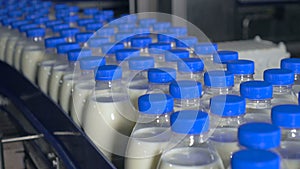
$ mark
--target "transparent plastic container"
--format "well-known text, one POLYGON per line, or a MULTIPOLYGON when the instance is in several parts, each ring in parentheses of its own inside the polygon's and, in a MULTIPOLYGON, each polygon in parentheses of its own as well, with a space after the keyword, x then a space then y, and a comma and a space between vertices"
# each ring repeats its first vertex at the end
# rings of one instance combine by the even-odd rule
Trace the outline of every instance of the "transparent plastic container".
POLYGON ((165 52, 165 57, 164 62, 160 63, 159 67, 168 67, 172 68, 177 69, 177 62, 183 61, 181 60, 184 59, 189 58, 190 55, 188 50, 182 49, 172 49, 165 52))
POLYGON ((189 51, 191 53, 195 52, 194 51, 194 47, 197 43, 198 45, 198 38, 194 36, 186 36, 184 37, 177 37, 175 43, 176 41, 176 48, 185 49, 189 51))
POLYGON ((168 94, 169 92, 169 85, 171 82, 176 80, 176 70, 171 68, 152 68, 148 70, 148 77, 149 87, 147 91, 147 93, 163 93, 168 94))
POLYGON ((105 44, 109 42, 109 39, 105 37, 90 37, 92 38, 88 39, 87 43, 88 47, 87 48, 92 50, 92 55, 95 56, 102 56, 103 54, 102 49, 101 51, 101 47, 105 44))
POLYGON ((171 43, 163 42, 156 42, 158 43, 153 43, 149 44, 148 49, 149 47, 149 55, 153 57, 155 60, 155 67, 161 67, 165 61, 165 53, 169 50, 171 49, 171 43))
POLYGON ((124 49, 125 47, 123 43, 106 43, 102 45, 101 46, 101 51, 102 55, 106 57, 107 64, 117 64, 116 59, 116 55, 115 55, 117 50, 124 49))
POLYGON ((122 79, 126 79, 126 77, 128 77, 130 72, 129 70, 128 59, 133 57, 137 57, 140 56, 140 50, 131 48, 123 48, 125 49, 120 49, 115 51, 115 57, 116 63, 117 65, 122 67, 123 74, 124 78, 122 79))
POLYGON ((200 82, 201 82, 202 86, 204 85, 203 74, 204 76, 204 64, 202 60, 198 58, 184 58, 186 59, 181 59, 181 60, 177 62, 177 68, 178 74, 177 79, 180 80, 194 80, 200 82))
POLYGON ((202 59, 206 66, 207 65, 211 65, 213 62, 213 54, 217 52, 218 48, 218 45, 215 43, 198 43, 194 45, 194 50, 195 50, 192 56, 193 57, 199 58, 202 59))
POLYGON ((215 64, 219 64, 222 69, 223 70, 227 70, 227 62, 238 60, 238 52, 234 51, 228 51, 222 50, 224 51, 219 51, 213 54, 213 61, 215 64))
POLYGON ((282 59, 281 62, 281 68, 284 69, 288 69, 293 71, 294 73, 294 85, 292 87, 294 92, 295 92, 298 98, 298 94, 300 91, 300 59, 298 58, 285 58, 287 59, 282 59))
POLYGON ((90 38, 93 38, 93 33, 91 32, 79 32, 81 33, 77 33, 75 36, 75 39, 77 43, 79 43, 82 48, 88 47, 88 42, 90 38))
POLYGON ((77 28, 63 28, 65 29, 61 29, 60 32, 60 36, 66 38, 66 41, 71 43, 76 41, 75 39, 75 35, 81 31, 77 28))
POLYGON ((136 48, 139 49, 142 55, 148 55, 149 51, 148 50, 148 45, 152 43, 152 39, 151 37, 141 36, 139 37, 135 37, 131 38, 131 46, 132 48, 136 48))

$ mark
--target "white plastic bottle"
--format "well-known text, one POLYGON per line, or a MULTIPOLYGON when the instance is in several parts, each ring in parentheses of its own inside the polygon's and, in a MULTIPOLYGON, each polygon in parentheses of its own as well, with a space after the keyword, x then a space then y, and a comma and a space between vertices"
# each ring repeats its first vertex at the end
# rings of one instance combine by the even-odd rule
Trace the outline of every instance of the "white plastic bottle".
POLYGON ((146 169, 156 169, 160 156, 168 142, 171 134, 169 130, 170 128, 170 116, 173 111, 173 99, 170 95, 160 94, 147 94, 140 97, 138 101, 139 109, 139 117, 137 123, 134 128, 130 137, 127 148, 125 158, 125 169, 141 168, 146 169))
POLYGON ((202 60, 198 58, 184 58, 186 59, 181 59, 181 60, 177 62, 177 68, 178 72, 177 77, 178 80, 193 80, 201 82, 202 86, 204 83, 203 77, 204 71, 204 64, 202 60))
POLYGON ((181 80, 179 81, 175 81, 171 83, 169 88, 170 94, 174 99, 174 111, 189 110, 198 110, 205 111, 204 107, 202 104, 200 99, 202 95, 202 86, 200 82, 189 80, 181 80))
POLYGON ((298 98, 298 94, 300 91, 300 59, 298 58, 285 58, 287 59, 282 59, 281 62, 281 68, 284 69, 288 69, 293 71, 295 75, 294 78, 294 83, 293 87, 292 87, 298 98))
POLYGON ((207 113, 195 110, 183 110, 172 114, 170 119, 171 125, 172 135, 169 142, 168 146, 162 155, 159 164, 157 168, 160 169, 224 169, 221 159, 217 152, 208 140, 209 126, 209 117, 207 113))
POLYGON ((227 62, 238 60, 238 52, 234 51, 228 51, 222 50, 224 51, 218 51, 218 52, 213 54, 213 62, 219 66, 222 70, 226 70, 227 68, 227 62))
POLYGON ((176 80, 176 70, 172 68, 152 68, 148 70, 148 76, 149 88, 147 92, 148 93, 164 93, 168 94, 169 92, 169 85, 171 82, 176 80))
POLYGON ((264 71, 264 80, 272 84, 273 86, 273 91, 272 106, 283 104, 297 104, 298 100, 296 95, 292 89, 292 85, 294 84, 294 75, 293 71, 285 69, 269 69, 264 71))
POLYGON ((230 72, 226 71, 216 70, 215 71, 211 71, 205 72, 204 77, 204 92, 201 100, 203 104, 206 109, 209 109, 209 104, 210 100, 213 96, 220 95, 229 94, 233 94, 234 79, 234 75, 230 72))
POLYGON ((235 151, 239 150, 237 134, 238 127, 242 124, 246 122, 244 118, 246 111, 246 102, 244 98, 236 95, 221 95, 211 98, 210 105, 211 118, 217 123, 210 125, 216 127, 216 128, 210 139, 214 146, 217 150, 221 157, 225 168, 229 166, 232 155, 235 151))
POLYGON ((279 106, 274 106, 272 109, 271 115, 272 119, 272 124, 273 124, 281 128, 281 146, 279 150, 279 152, 283 160, 287 165, 288 169, 298 169, 300 165, 300 157, 299 155, 300 149, 300 106, 298 105, 277 105, 279 106))
POLYGON ((247 81, 249 82, 245 82, 241 83, 240 88, 240 95, 245 98, 246 98, 246 114, 245 118, 250 122, 269 122, 270 124, 270 116, 272 104, 271 103, 272 96, 273 90, 272 86, 270 83, 263 81, 247 81))

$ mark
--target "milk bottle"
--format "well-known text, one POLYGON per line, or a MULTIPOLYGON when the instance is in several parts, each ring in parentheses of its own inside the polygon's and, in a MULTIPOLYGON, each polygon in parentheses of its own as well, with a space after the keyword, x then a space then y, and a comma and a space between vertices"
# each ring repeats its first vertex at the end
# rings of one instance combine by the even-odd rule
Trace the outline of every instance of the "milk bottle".
POLYGON ((186 58, 179 60, 177 63, 178 76, 177 77, 178 80, 194 80, 200 82, 201 82, 202 86, 204 84, 203 77, 204 71, 203 73, 204 68, 204 64, 202 60, 198 58, 186 58))
POLYGON ((272 84, 273 86, 273 91, 272 106, 276 105, 285 104, 297 104, 297 97, 295 93, 294 93, 292 89, 292 85, 294 84, 294 75, 293 71, 285 69, 269 69, 264 71, 264 80, 272 84))
POLYGON ((154 57, 156 65, 156 67, 161 67, 165 61, 165 55, 166 51, 170 50, 171 48, 171 43, 161 42, 156 42, 158 43, 153 43, 149 44, 148 49, 149 47, 149 54, 153 57, 154 57))
POLYGON ((281 128, 281 147, 279 148, 279 152, 281 156, 283 161, 286 163, 288 168, 291 169, 298 169, 300 165, 300 158, 299 154, 300 150, 300 136, 299 132, 300 128, 300 107, 297 105, 277 105, 279 106, 274 106, 271 113, 272 121, 273 124, 281 128))
POLYGON ((122 69, 124 77, 125 77, 129 76, 129 72, 130 73, 128 69, 129 69, 128 66, 128 61, 127 61, 129 58, 136 57, 140 55, 140 51, 137 49, 130 48, 126 48, 124 49, 120 49, 115 51, 115 59, 117 64, 122 67, 122 69))
POLYGON ((170 95, 174 98, 174 111, 187 110, 200 110, 204 111, 204 108, 202 104, 200 99, 202 94, 202 86, 200 82, 198 82, 190 80, 180 80, 175 82, 176 81, 171 82, 169 90, 170 91, 170 95))
POLYGON ((199 58, 203 60, 205 64, 212 64, 213 60, 213 54, 217 52, 218 48, 218 45, 215 43, 199 43, 194 45, 194 49, 195 51, 193 56, 191 57, 194 57, 199 58))
POLYGON ((126 152, 125 159, 125 169, 139 168, 148 169, 156 169, 160 156, 169 140, 170 136, 170 120, 169 122, 170 115, 173 111, 173 98, 169 95, 161 94, 157 94, 147 94, 140 97, 138 101, 139 109, 139 117, 137 123, 134 128, 129 141, 126 152))
POLYGON ((116 61, 115 53, 117 50, 124 49, 124 47, 125 47, 123 43, 106 43, 102 45, 101 44, 101 48, 102 56, 103 54, 106 58, 107 64, 117 64, 116 61))
POLYGON ((170 140, 166 149, 163 153, 161 157, 159 162, 158 169, 220 169, 224 168, 220 157, 209 141, 207 141, 209 130, 209 117, 207 113, 195 110, 183 110, 172 114, 170 120, 171 124, 171 128, 172 134, 170 140))
POLYGON ((233 61, 227 62, 227 70, 233 73, 234 75, 234 83, 235 83, 234 87, 234 91, 238 93, 239 93, 240 89, 240 84, 243 82, 254 80, 254 76, 253 78, 255 68, 254 67, 254 62, 250 60, 237 60, 233 61))
POLYGON ((63 28, 65 29, 61 29, 60 32, 61 37, 67 38, 66 39, 66 41, 69 42, 75 42, 75 35, 80 32, 78 28, 63 28))
POLYGON ((181 61, 181 59, 189 58, 189 51, 184 49, 172 49, 170 50, 165 52, 165 62, 161 63, 161 67, 168 67, 177 69, 177 62, 181 61))
POLYGON ((123 87, 121 83, 122 75, 122 68, 115 65, 105 65, 99 67, 96 72, 95 78, 96 82, 95 91, 91 95, 86 104, 82 116, 82 126, 86 133, 91 139, 98 148, 110 159, 112 159, 112 154, 124 155, 129 136, 136 121, 137 115, 131 105, 130 100, 123 87))
POLYGON ((280 169, 280 157, 275 153, 270 151, 262 150, 257 150, 252 149, 248 150, 241 150, 237 152, 233 153, 232 158, 231 165, 230 169, 264 169, 262 168, 269 169, 280 169))
POLYGON ((217 95, 228 94, 233 94, 234 78, 233 74, 232 73, 228 71, 214 70, 215 71, 211 71, 205 72, 204 77, 204 92, 201 100, 203 104, 206 109, 209 109, 209 102, 212 97, 217 95))
POLYGON ((226 63, 230 61, 233 61, 238 60, 238 52, 234 51, 228 51, 222 50, 224 51, 219 51, 213 54, 213 62, 217 64, 219 64, 222 69, 222 70, 226 70, 227 68, 227 67, 226 63))
POLYGON ((77 43, 79 43, 81 47, 87 47, 88 45, 88 43, 86 43, 90 40, 89 39, 93 37, 93 33, 91 32, 79 32, 81 33, 77 33, 75 36, 75 39, 77 43))
POLYGON ((221 95, 211 98, 210 105, 211 118, 214 119, 217 123, 210 126, 216 126, 216 128, 210 139, 214 146, 217 150, 221 157, 225 168, 227 168, 230 164, 230 160, 232 155, 235 151, 239 150, 238 144, 237 131, 238 127, 245 122, 244 116, 246 112, 246 103, 245 99, 239 96, 235 95, 221 95))
MULTIPOLYGON (((70 103, 70 112, 72 119, 75 121, 76 125, 77 123, 80 127, 82 123, 82 115, 84 104, 85 104, 88 97, 92 92, 95 86, 94 75, 94 69, 100 66, 104 66, 106 62, 104 57, 90 56, 92 57, 86 57, 79 60, 80 64, 81 75, 73 77, 73 75, 69 78, 74 79, 73 84, 73 88, 72 90, 73 92, 71 96, 70 103)), ((67 78, 71 75, 65 75, 67 76, 63 78, 67 78)))
POLYGON ((240 95, 245 98, 246 98, 246 113, 245 117, 247 121, 266 122, 270 122, 270 118, 271 106, 272 108, 271 102, 273 90, 272 86, 270 83, 263 81, 247 81, 249 82, 245 82, 241 83, 240 88, 240 95))
POLYGON ((154 59, 151 57, 145 57, 139 56, 141 57, 135 57, 128 59, 129 70, 129 74, 125 77, 124 78, 124 83, 129 85, 127 87, 131 102, 137 110, 138 102, 138 97, 146 93, 149 86, 147 75, 148 68, 149 69, 154 67, 154 59))
POLYGON ((91 51, 92 49, 92 55, 95 56, 101 56, 103 54, 101 50, 102 45, 105 44, 109 42, 109 39, 105 37, 92 37, 87 41, 88 47, 91 51))
POLYGON ((168 94, 169 92, 169 85, 171 82, 176 80, 176 70, 172 68, 152 68, 148 70, 148 77, 149 87, 147 92, 150 93, 164 93, 168 94))
POLYGON ((294 83, 293 87, 292 87, 294 91, 297 95, 298 98, 298 94, 300 90, 300 60, 299 58, 285 58, 287 59, 282 59, 281 62, 281 68, 284 69, 288 69, 293 71, 295 75, 294 80, 295 80, 294 83))

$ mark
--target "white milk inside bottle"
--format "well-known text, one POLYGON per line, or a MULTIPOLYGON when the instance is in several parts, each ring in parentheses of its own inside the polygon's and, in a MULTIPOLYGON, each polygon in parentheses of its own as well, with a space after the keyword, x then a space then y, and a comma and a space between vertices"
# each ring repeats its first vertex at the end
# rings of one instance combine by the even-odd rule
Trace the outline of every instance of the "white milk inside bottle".
POLYGON ((164 93, 168 94, 169 92, 169 85, 171 82, 176 80, 176 70, 172 68, 152 68, 148 70, 148 74, 149 89, 148 87, 147 93, 164 93))
POLYGON ((134 128, 129 141, 126 152, 125 159, 125 169, 139 168, 150 169, 156 169, 160 156, 168 142, 170 137, 170 120, 169 122, 170 115, 173 111, 173 100, 171 96, 163 94, 147 94, 140 97, 138 102, 140 114, 137 123, 134 128))
POLYGON ((181 60, 177 62, 177 68, 178 72, 177 77, 178 80, 194 80, 200 82, 201 82, 202 85, 204 85, 203 77, 204 71, 203 73, 204 68, 204 64, 202 60, 198 58, 184 58, 186 59, 181 59, 181 60))
POLYGON ((293 87, 292 87, 294 92, 296 93, 297 97, 299 97, 298 94, 300 91, 300 59, 298 58, 285 58, 287 59, 282 59, 281 62, 281 68, 284 69, 288 69, 293 71, 295 75, 294 80, 295 80, 294 83, 293 87))

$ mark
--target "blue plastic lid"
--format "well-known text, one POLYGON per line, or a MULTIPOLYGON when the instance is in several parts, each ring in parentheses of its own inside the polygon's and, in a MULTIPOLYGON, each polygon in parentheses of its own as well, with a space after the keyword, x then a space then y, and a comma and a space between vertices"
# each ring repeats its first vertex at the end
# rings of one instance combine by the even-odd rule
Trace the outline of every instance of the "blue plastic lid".
POLYGON ((152 68, 148 70, 148 81, 152 83, 168 83, 173 81, 176 80, 176 70, 172 68, 152 68))
POLYGON ((191 99, 200 98, 201 96, 202 90, 202 86, 200 82, 189 80, 182 80, 178 81, 173 81, 170 85, 169 91, 172 96, 173 97, 177 99, 191 99))
POLYGON ((64 15, 63 20, 68 23, 74 22, 78 22, 76 21, 80 18, 79 17, 78 15, 71 15, 69 16, 65 16, 64 15))
POLYGON ((100 12, 98 8, 94 7, 95 8, 85 8, 83 11, 84 15, 92 15, 96 14, 100 12))
POLYGON ((163 34, 157 34, 158 41, 160 42, 164 42, 169 43, 174 42, 177 36, 175 33, 165 33, 163 34))
POLYGON ((234 95, 219 95, 210 99, 210 110, 212 114, 214 114, 225 117, 239 116, 245 114, 246 112, 246 102, 244 98, 240 96, 234 95))
POLYGON ((85 57, 81 59, 80 59, 79 63, 80 61, 80 69, 83 70, 93 70, 98 67, 101 66, 105 65, 106 64, 106 60, 105 57, 93 56, 89 56, 91 57, 85 57))
POLYGON ((165 52, 165 61, 168 62, 176 62, 181 60, 182 59, 189 58, 189 52, 188 50, 180 49, 172 49, 170 50, 165 52))
POLYGON ((153 94, 147 94, 143 95, 138 98, 138 108, 141 113, 146 114, 154 114, 152 115, 164 114, 169 113, 173 111, 174 104, 174 100, 173 99, 170 95, 164 94, 155 93, 153 94))
POLYGON ((86 24, 95 22, 95 20, 91 18, 86 18, 82 19, 78 19, 77 21, 77 25, 80 26, 85 26, 86 24))
POLYGON ((94 47, 100 47, 104 44, 108 43, 109 41, 109 39, 105 37, 93 37, 89 39, 88 42, 88 46, 93 48, 94 47))
POLYGON ((167 51, 171 49, 171 44, 169 43, 160 42, 156 43, 153 43, 149 44, 148 49, 149 47, 149 53, 152 54, 163 54, 167 51))
POLYGON ((134 48, 143 48, 148 47, 148 45, 152 43, 152 38, 150 37, 133 37, 135 38, 131 38, 131 46, 134 48))
POLYGON ((79 7, 77 6, 70 6, 69 5, 68 10, 73 13, 77 13, 79 11, 79 7))
POLYGON ((148 36, 151 32, 149 28, 145 27, 136 27, 132 29, 132 33, 137 34, 146 34, 147 35, 148 33, 148 36))
POLYGON ((193 73, 202 72, 204 69, 204 64, 202 60, 198 58, 184 58, 177 62, 177 67, 179 72, 191 73, 192 71, 193 73))
POLYGON ((9 26, 10 24, 11 23, 18 20, 17 18, 5 18, 1 21, 3 26, 9 26))
POLYGON ((31 28, 33 29, 28 29, 26 32, 26 36, 29 37, 44 37, 46 33, 44 28, 31 28))
POLYGON ((215 43, 198 43, 194 45, 194 49, 196 54, 201 55, 208 55, 216 53, 218 49, 218 45, 215 43))
POLYGON ((63 18, 70 15, 69 12, 68 10, 67 12, 67 8, 66 10, 58 11, 57 12, 55 15, 55 18, 61 20, 63 20, 63 18))
POLYGON ((135 22, 136 22, 138 18, 136 14, 122 14, 120 18, 118 18, 124 20, 126 24, 128 23, 132 24, 130 23, 134 23, 135 26, 135 22))
POLYGON ((42 16, 44 17, 41 17, 34 19, 34 23, 39 24, 45 24, 48 20, 49 22, 49 18, 46 16, 42 16))
POLYGON ((129 48, 125 48, 125 49, 116 50, 115 53, 117 62, 118 61, 123 61, 127 59, 132 57, 136 57, 140 55, 140 50, 136 49, 129 48))
POLYGON ((114 27, 102 27, 101 29, 96 32, 98 36, 106 37, 113 36, 115 34, 115 30, 114 27))
POLYGON ((176 40, 176 47, 189 48, 191 48, 195 46, 196 43, 197 45, 198 41, 197 37, 192 36, 188 36, 186 37, 181 37, 176 40))
POLYGON ((74 37, 75 35, 76 34, 80 32, 81 31, 77 28, 64 28, 66 29, 61 29, 60 31, 60 35, 63 37, 74 37))
POLYGON ((77 48, 79 49, 75 49, 68 51, 68 60, 71 61, 76 61, 86 57, 92 56, 92 51, 89 49, 85 49, 77 48))
POLYGON ((194 110, 183 110, 181 111, 176 112, 172 114, 171 115, 170 120, 171 126, 171 130, 176 133, 184 134, 188 134, 190 135, 194 134, 196 135, 210 131, 209 130, 209 118, 208 113, 200 111, 194 110))
POLYGON ((272 108, 271 115, 272 123, 277 126, 287 128, 300 128, 300 106, 298 105, 277 105, 279 106, 275 106, 272 108))
POLYGON ((247 81, 249 82, 245 82, 241 83, 240 88, 240 92, 241 96, 242 96, 248 99, 254 100, 258 100, 271 99, 272 97, 272 95, 273 89, 271 84, 267 82, 263 81, 247 81))
POLYGON ((133 23, 126 23, 118 25, 118 28, 119 32, 132 32, 130 31, 136 27, 137 26, 133 23))
POLYGON ((105 54, 114 54, 117 50, 125 48, 123 43, 105 43, 107 44, 103 44, 101 47, 102 53, 105 54))
POLYGON ((213 61, 216 63, 225 63, 229 61, 239 60, 238 59, 238 52, 234 51, 218 51, 218 52, 213 54, 213 61))
POLYGON ((98 69, 96 71, 95 76, 95 80, 102 81, 104 81, 117 80, 122 78, 122 68, 116 65, 105 65, 98 67, 98 69))
POLYGON ((102 12, 108 19, 112 19, 114 16, 114 11, 112 10, 102 10, 102 12))
POLYGON ((285 58, 287 59, 282 59, 281 62, 281 68, 284 69, 288 69, 294 71, 295 74, 300 74, 300 58, 285 58))
POLYGON ((142 18, 144 19, 140 19, 139 22, 140 26, 145 27, 149 27, 154 24, 156 23, 156 19, 154 18, 142 18))
POLYGON ((249 74, 254 74, 255 68, 255 66, 254 61, 248 60, 237 60, 233 61, 227 62, 227 70, 233 73, 234 74, 238 75, 249 74))
POLYGON ((171 26, 171 23, 169 22, 157 22, 153 24, 153 30, 157 32, 164 32, 168 30, 168 28, 172 27, 171 26))
POLYGON ((75 36, 76 42, 79 43, 83 43, 88 41, 93 35, 93 33, 91 32, 79 32, 81 33, 77 33, 75 36))
POLYGON ((231 72, 227 71, 215 70, 217 71, 211 71, 205 72, 204 76, 204 80, 205 86, 214 87, 232 87, 234 84, 234 76, 231 72))
POLYGON ((17 29, 19 26, 24 25, 29 23, 29 20, 18 20, 16 21, 10 23, 10 24, 13 29, 17 29))
POLYGON ((18 30, 19 28, 19 32, 23 33, 24 32, 25 32, 29 29, 35 28, 39 28, 40 27, 36 24, 27 24, 19 26, 18 30))
POLYGON ((178 36, 187 36, 187 28, 185 27, 172 27, 168 29, 168 32, 176 34, 178 36))
POLYGON ((280 146, 281 134, 280 128, 274 125, 267 123, 258 122, 254 122, 252 123, 248 123, 241 125, 238 129, 238 137, 239 143, 240 145, 250 149, 262 149, 266 150, 279 147, 280 146))
POLYGON ((129 69, 131 70, 146 70, 154 67, 154 58, 152 57, 134 57, 129 59, 128 60, 129 69))
POLYGON ((28 20, 32 20, 37 18, 41 16, 42 15, 38 14, 32 13, 33 14, 29 14, 25 16, 25 19, 28 20))
POLYGON ((55 10, 58 10, 67 8, 69 6, 66 4, 55 4, 55 10))
POLYGON ((62 37, 53 37, 45 39, 45 47, 48 48, 57 48, 55 47, 59 44, 66 43, 66 39, 62 37))
POLYGON ((61 24, 56 24, 52 26, 52 31, 56 33, 63 29, 69 28, 70 27, 69 24, 63 23, 61 24))
POLYGON ((100 29, 103 25, 102 23, 98 22, 93 22, 95 23, 90 23, 86 24, 85 28, 87 32, 88 31, 96 31, 100 29))
POLYGON ((61 24, 64 22, 61 20, 50 20, 46 22, 45 23, 46 27, 48 28, 53 26, 57 24, 61 24))
POLYGON ((241 150, 234 153, 233 152, 231 163, 231 169, 280 169, 280 156, 275 153, 270 151, 262 150, 258 150, 251 149, 247 150, 241 150))
POLYGON ((80 45, 77 43, 61 43, 63 44, 59 44, 55 47, 57 48, 57 53, 60 54, 67 54, 69 50, 70 51, 71 50, 80 48, 80 45))
POLYGON ((94 20, 96 20, 98 22, 104 22, 108 19, 107 18, 103 13, 98 13, 93 15, 94 20))
POLYGON ((294 72, 292 70, 284 69, 269 69, 264 71, 264 80, 272 84, 273 85, 290 85, 294 83, 294 72))
POLYGON ((7 14, 11 17, 20 17, 24 14, 23 13, 22 11, 14 10, 15 11, 11 11, 7 14))
POLYGON ((126 42, 130 41, 130 38, 135 34, 128 32, 119 32, 115 34, 115 40, 118 42, 126 42))

